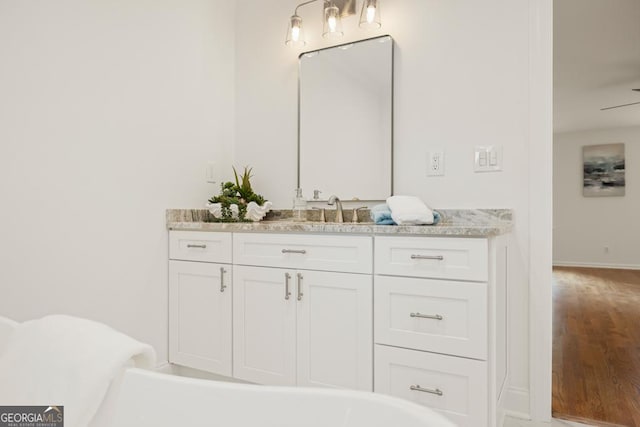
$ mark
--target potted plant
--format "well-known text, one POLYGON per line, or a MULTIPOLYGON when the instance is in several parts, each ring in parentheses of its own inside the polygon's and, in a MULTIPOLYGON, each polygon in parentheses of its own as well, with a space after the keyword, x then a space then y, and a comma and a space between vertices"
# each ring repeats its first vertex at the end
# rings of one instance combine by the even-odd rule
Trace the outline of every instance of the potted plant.
POLYGON ((221 184, 221 191, 220 195, 212 197, 208 202, 206 206, 217 222, 256 222, 261 220, 271 208, 272 203, 266 200, 260 195, 255 193, 252 188, 250 180, 252 176, 252 168, 245 167, 243 173, 240 178, 234 166, 232 167, 235 178, 235 183, 231 182, 225 182, 221 184))

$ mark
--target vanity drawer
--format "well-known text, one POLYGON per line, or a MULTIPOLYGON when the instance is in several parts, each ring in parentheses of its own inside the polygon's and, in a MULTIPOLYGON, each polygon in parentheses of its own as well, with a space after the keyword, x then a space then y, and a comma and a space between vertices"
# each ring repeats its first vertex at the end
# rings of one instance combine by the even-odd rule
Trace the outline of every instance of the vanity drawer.
POLYGON ((374 331, 376 343, 485 360, 487 359, 487 283, 477 283, 381 276, 376 276, 374 284, 374 331))
POLYGON ((169 236, 169 258, 175 260, 223 263, 231 263, 232 257, 232 242, 231 233, 184 231, 170 231, 169 236))
POLYGON ((372 274, 372 238, 367 236, 325 236, 315 235, 240 233, 233 233, 233 248, 234 264, 288 268, 372 274))
POLYGON ((375 240, 375 256, 376 274, 420 277, 475 281, 488 281, 488 239, 460 238, 406 237, 399 237, 377 236, 375 240))
POLYGON ((375 392, 386 394, 412 401, 439 412, 461 427, 488 427, 488 397, 487 366, 486 362, 411 350, 375 345, 375 392))

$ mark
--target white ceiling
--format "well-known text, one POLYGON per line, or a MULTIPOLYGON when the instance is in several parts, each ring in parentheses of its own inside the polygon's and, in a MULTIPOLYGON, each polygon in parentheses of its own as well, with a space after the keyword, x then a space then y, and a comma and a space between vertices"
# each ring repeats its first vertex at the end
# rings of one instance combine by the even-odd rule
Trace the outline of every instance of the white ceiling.
POLYGON ((554 132, 634 126, 640 126, 640 105, 626 107, 600 112, 601 108, 640 101, 640 92, 633 92, 631 88, 640 88, 640 0, 554 0, 554 132))

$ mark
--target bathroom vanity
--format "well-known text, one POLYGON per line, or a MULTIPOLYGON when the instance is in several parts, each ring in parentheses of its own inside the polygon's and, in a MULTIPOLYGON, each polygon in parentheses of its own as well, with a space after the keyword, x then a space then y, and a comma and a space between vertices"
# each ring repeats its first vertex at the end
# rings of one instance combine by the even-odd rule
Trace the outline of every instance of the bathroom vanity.
POLYGON ((436 226, 378 226, 369 224, 294 223, 287 221, 266 221, 259 223, 210 223, 206 211, 171 210, 166 213, 169 238, 170 362, 259 384, 345 388, 389 394, 436 409, 461 426, 496 426, 501 424, 503 392, 507 376, 507 258, 512 214, 505 210, 441 211, 444 219, 436 226))

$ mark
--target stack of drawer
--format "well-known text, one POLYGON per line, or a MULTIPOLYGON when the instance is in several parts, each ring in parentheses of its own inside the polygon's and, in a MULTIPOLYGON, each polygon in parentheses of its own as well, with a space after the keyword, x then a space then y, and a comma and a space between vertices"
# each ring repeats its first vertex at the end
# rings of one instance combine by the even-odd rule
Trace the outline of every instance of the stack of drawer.
POLYGON ((399 237, 376 236, 375 241, 374 316, 375 366, 375 391, 407 399, 432 408, 442 413, 460 426, 484 427, 489 424, 489 365, 488 361, 489 345, 488 329, 489 257, 488 239, 466 238, 399 237))

